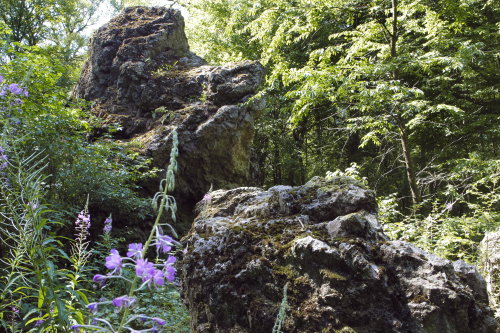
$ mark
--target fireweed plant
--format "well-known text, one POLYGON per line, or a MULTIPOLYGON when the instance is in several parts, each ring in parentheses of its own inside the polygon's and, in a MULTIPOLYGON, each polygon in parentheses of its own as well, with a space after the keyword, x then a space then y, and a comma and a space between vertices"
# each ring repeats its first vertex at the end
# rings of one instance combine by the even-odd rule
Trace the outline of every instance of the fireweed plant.
MULTIPOLYGON (((177 238, 175 231, 171 225, 162 221, 162 216, 169 213, 172 221, 176 220, 176 202, 174 197, 168 194, 172 192, 175 186, 175 174, 177 170, 178 140, 177 131, 172 131, 172 146, 169 165, 164 179, 160 183, 160 190, 152 199, 153 207, 158 213, 146 243, 133 243, 129 244, 126 256, 122 256, 116 249, 110 249, 110 255, 105 258, 105 265, 108 270, 107 275, 97 274, 93 277, 93 281, 101 286, 105 285, 109 279, 118 279, 126 281, 130 286, 128 294, 118 296, 110 300, 104 299, 88 304, 87 308, 93 315, 88 324, 80 324, 71 326, 74 332, 80 332, 84 329, 106 332, 120 333, 125 331, 130 332, 160 332, 160 327, 167 324, 166 320, 141 314, 131 314, 131 308, 138 306, 140 292, 149 289, 159 289, 174 281, 176 270, 173 265, 176 261, 176 256, 169 255, 176 241, 164 232, 165 227, 177 238), (97 316, 102 306, 114 306, 116 312, 121 313, 121 318, 117 327, 113 326, 111 320, 97 316), (147 252, 152 246, 156 251, 156 259, 153 263, 147 259, 147 252), (133 270, 133 278, 127 277, 126 270, 133 270), (137 324, 149 327, 145 329, 137 329, 137 324)), ((111 218, 103 231, 111 230, 111 218)))
POLYGON ((63 224, 45 218, 49 211, 43 204, 46 178, 43 174, 46 164, 43 151, 37 151, 27 156, 20 147, 24 139, 18 116, 23 100, 29 96, 28 91, 19 84, 13 83, 7 84, 0 75, 0 251, 2 255, 0 259, 0 328, 7 332, 67 332, 72 324, 83 323, 84 305, 88 303, 85 290, 78 286, 88 256, 86 239, 90 222, 88 214, 84 210, 77 220, 76 227, 76 239, 73 243, 71 257, 66 254, 60 237, 54 235, 53 229, 63 224), (67 265, 68 259, 72 265, 67 265), (68 267, 63 269, 61 265, 68 267))

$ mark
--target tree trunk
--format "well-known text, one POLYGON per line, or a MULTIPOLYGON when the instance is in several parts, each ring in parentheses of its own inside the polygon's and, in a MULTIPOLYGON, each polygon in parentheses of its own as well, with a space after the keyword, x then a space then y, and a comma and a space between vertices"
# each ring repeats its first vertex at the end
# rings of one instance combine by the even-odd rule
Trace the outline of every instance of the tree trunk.
POLYGON ((416 205, 421 202, 421 198, 419 190, 417 183, 409 146, 409 141, 405 124, 400 123, 399 127, 400 133, 400 138, 404 160, 407 177, 412 197, 412 201, 414 205, 416 205))
MULTIPOLYGON (((411 193, 413 205, 416 205, 421 202, 420 192, 417 184, 413 162, 411 156, 411 150, 409 146, 409 140, 406 126, 403 120, 396 114, 400 135, 400 140, 403 154, 406 173, 411 193)), ((398 0, 392 0, 392 28, 390 44, 391 50, 391 58, 395 58, 397 55, 397 47, 398 33, 397 18, 398 0)), ((396 67, 393 71, 393 76, 394 80, 399 80, 399 74, 396 67)), ((395 109, 397 109, 396 105, 395 109)))
POLYGON ((392 24, 391 45, 391 56, 393 59, 396 55, 396 45, 398 37, 397 18, 397 14, 398 0, 392 0, 392 24))

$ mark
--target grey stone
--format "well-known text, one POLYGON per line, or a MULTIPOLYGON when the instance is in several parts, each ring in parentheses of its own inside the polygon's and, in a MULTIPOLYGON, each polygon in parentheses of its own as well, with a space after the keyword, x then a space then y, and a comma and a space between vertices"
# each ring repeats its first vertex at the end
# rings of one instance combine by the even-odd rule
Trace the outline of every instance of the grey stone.
POLYGON ((488 296, 491 304, 495 311, 497 320, 500 320, 500 228, 499 230, 488 232, 480 243, 479 250, 479 260, 478 264, 481 271, 484 275, 486 280, 488 296))
MULTIPOLYGON (((179 169, 177 176, 175 196, 179 207, 179 216, 175 226, 181 234, 188 230, 194 217, 193 208, 210 188, 232 188, 246 184, 249 178, 250 154, 254 131, 254 121, 265 105, 263 100, 250 100, 263 81, 264 69, 259 63, 250 61, 215 67, 206 65, 205 61, 191 52, 184 31, 184 21, 179 10, 160 7, 129 7, 96 31, 91 40, 90 53, 75 91, 76 96, 93 102, 92 112, 102 118, 104 124, 118 124, 123 129, 114 134, 114 139, 125 144, 132 142, 141 155, 152 158, 155 167, 165 170, 169 157, 172 130, 178 130, 180 144, 178 161, 179 169)), ((144 190, 146 196, 152 196, 158 189, 159 179, 164 176, 162 171, 157 178, 139 184, 144 190)))
POLYGON ((332 237, 357 237, 377 239, 388 239, 382 232, 382 229, 375 215, 362 211, 338 217, 334 220, 329 222, 326 227, 329 235, 332 237))
POLYGON ((462 262, 451 262, 428 253, 406 242, 388 241, 376 218, 377 209, 373 194, 348 177, 335 178, 315 178, 302 187, 276 186, 266 191, 258 188, 240 188, 227 191, 220 190, 212 192, 210 199, 197 204, 198 216, 191 231, 184 240, 187 250, 180 267, 181 294, 192 314, 192 332, 239 332, 266 333, 271 332, 283 295, 283 286, 288 282, 287 315, 282 331, 289 333, 347 332, 370 333, 389 332, 412 333, 494 333, 497 326, 491 310, 486 303, 484 282, 474 267, 462 262))

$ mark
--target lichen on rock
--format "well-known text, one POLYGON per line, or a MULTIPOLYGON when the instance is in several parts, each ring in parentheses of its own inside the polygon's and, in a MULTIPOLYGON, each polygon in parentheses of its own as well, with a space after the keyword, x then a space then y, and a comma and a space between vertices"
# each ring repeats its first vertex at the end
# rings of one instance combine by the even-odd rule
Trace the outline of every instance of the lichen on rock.
POLYGON ((199 215, 185 241, 188 250, 182 261, 181 281, 182 295, 191 313, 193 332, 211 332, 266 333, 271 332, 282 298, 283 286, 288 283, 287 301, 287 316, 283 328, 283 332, 353 332, 450 333, 495 332, 496 324, 488 305, 484 280, 472 266, 461 261, 455 263, 439 258, 405 242, 388 240, 378 222, 374 193, 347 177, 315 178, 301 187, 275 186, 267 190, 251 187, 213 191, 209 199, 198 203, 199 215))

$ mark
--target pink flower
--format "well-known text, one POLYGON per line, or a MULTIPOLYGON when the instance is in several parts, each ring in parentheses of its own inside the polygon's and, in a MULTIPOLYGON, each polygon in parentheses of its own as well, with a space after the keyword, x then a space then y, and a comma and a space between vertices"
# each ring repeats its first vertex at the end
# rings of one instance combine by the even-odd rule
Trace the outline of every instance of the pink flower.
POLYGON ((166 266, 164 269, 164 276, 167 280, 171 282, 174 281, 176 272, 176 269, 172 266, 166 266))
POLYGON ((111 255, 106 257, 106 261, 105 265, 108 269, 112 269, 116 271, 120 271, 122 267, 122 259, 117 250, 115 249, 110 250, 111 254, 111 255))
POLYGON ((113 306, 121 308, 127 308, 134 304, 136 300, 135 298, 131 298, 127 296, 122 296, 115 298, 112 302, 113 306))
POLYGON ((136 276, 141 277, 143 282, 147 281, 147 280, 151 279, 152 275, 154 271, 154 267, 153 263, 148 262, 147 259, 141 259, 141 258, 137 260, 136 267, 136 276))
POLYGON ((160 235, 157 239, 155 244, 157 249, 164 253, 168 253, 171 249, 173 244, 173 238, 167 235, 160 235))
POLYGON ((142 257, 142 251, 143 247, 142 243, 131 243, 128 248, 127 257, 134 258, 138 259, 142 257))
POLYGON ((162 271, 161 270, 157 270, 155 269, 152 274, 152 280, 154 285, 157 286, 163 286, 165 281, 164 280, 164 275, 162 271))

